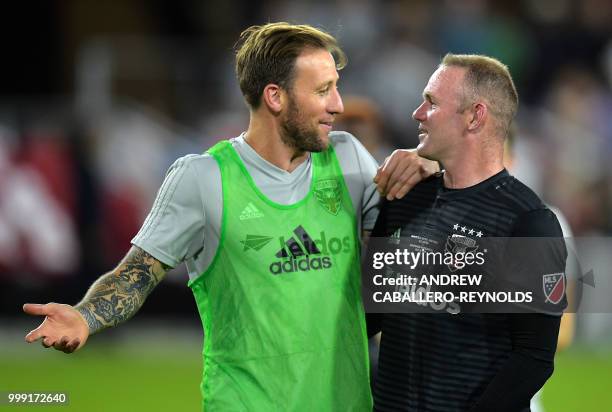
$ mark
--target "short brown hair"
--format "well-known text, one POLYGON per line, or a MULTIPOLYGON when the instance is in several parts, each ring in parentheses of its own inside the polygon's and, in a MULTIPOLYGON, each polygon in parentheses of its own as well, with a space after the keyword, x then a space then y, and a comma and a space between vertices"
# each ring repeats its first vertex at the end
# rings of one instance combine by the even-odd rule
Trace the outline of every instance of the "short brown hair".
POLYGON ((498 129, 502 137, 506 137, 509 131, 511 123, 518 109, 518 94, 510 73, 508 67, 495 58, 482 55, 457 55, 449 53, 441 61, 441 66, 455 66, 467 69, 464 80, 464 88, 461 107, 462 112, 479 97, 487 100, 489 109, 498 121, 498 129))
POLYGON ((236 73, 241 90, 247 103, 251 108, 255 109, 259 106, 261 96, 266 85, 271 83, 276 84, 286 89, 290 89, 294 75, 295 62, 300 53, 307 48, 324 49, 330 52, 335 60, 337 70, 343 69, 347 61, 346 56, 333 36, 321 30, 308 25, 295 25, 283 22, 278 22, 257 26, 252 26, 243 31, 236 46, 236 73))

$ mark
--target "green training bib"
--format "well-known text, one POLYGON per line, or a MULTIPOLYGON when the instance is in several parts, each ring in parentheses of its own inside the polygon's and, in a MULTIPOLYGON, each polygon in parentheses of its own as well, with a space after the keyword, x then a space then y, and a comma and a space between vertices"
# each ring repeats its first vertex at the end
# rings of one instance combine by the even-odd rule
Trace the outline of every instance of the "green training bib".
POLYGON ((370 411, 372 405, 364 312, 361 299, 359 247, 355 214, 343 176, 332 147, 321 153, 312 153, 312 183, 307 196, 295 204, 283 205, 272 202, 257 187, 229 141, 222 141, 208 151, 218 162, 222 175, 223 209, 219 247, 209 269, 189 284, 195 296, 205 333, 203 353, 204 365, 202 385, 203 409, 208 411, 370 411))

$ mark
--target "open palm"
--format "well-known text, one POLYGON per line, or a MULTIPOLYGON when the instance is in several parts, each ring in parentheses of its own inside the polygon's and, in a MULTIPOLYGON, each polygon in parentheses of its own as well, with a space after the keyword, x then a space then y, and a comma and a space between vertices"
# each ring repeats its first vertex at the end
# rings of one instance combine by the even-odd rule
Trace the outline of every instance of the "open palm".
POLYGON ((27 334, 25 339, 29 344, 42 338, 42 345, 48 348, 52 346, 56 349, 70 354, 84 345, 89 335, 89 329, 85 320, 78 311, 71 306, 65 304, 49 303, 47 304, 25 304, 23 307, 24 312, 31 315, 46 316, 41 325, 27 334))

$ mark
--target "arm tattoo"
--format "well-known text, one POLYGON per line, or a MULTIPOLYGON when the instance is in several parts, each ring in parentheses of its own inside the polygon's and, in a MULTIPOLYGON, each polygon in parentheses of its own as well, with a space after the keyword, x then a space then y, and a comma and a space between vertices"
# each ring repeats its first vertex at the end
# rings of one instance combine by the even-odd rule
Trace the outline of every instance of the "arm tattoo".
POLYGON ((106 328, 115 326, 133 316, 140 308, 149 294, 161 280, 170 267, 159 261, 143 250, 137 247, 133 247, 125 258, 115 270, 100 277, 91 287, 82 301, 75 307, 83 316, 89 325, 90 335, 106 328))

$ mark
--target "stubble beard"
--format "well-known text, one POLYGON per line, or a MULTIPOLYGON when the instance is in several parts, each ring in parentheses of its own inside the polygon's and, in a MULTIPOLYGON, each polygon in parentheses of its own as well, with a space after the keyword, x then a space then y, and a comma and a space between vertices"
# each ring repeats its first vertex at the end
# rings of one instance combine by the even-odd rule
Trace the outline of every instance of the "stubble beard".
POLYGON ((293 100, 290 100, 285 120, 281 125, 281 131, 280 136, 283 143, 294 149, 299 153, 310 152, 320 152, 325 150, 326 146, 319 136, 318 130, 305 124, 301 120, 301 114, 297 106, 293 100))

